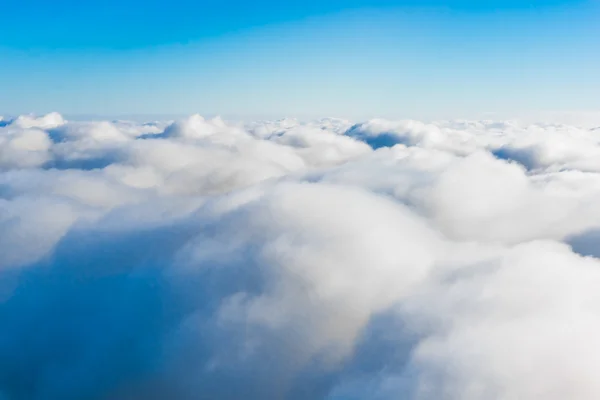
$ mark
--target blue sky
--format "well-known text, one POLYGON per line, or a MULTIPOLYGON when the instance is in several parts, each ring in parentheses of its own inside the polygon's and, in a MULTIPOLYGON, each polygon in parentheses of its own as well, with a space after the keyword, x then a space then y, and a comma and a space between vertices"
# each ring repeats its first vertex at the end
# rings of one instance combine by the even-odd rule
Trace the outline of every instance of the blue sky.
POLYGON ((543 110, 599 110, 600 104, 600 4, 599 0, 479 1, 422 1, 362 0, 248 1, 124 0, 85 1, 66 0, 5 0, 2 4, 2 23, 0 27, 0 114, 59 112, 69 115, 178 115, 196 112, 236 117, 318 116, 423 118, 472 117, 490 112, 512 115, 543 110))

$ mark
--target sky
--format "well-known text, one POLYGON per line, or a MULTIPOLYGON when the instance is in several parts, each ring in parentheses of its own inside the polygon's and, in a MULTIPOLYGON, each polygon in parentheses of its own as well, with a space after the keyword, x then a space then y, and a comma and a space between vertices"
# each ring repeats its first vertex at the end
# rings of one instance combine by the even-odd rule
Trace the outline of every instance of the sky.
POLYGON ((600 59, 600 1, 479 1, 254 0, 250 2, 163 0, 0 0, 0 400, 497 400, 600 400, 600 117, 600 59), (513 120, 513 116, 544 114, 538 123, 513 120), (557 115, 572 116, 572 124, 554 124, 557 115))
POLYGON ((58 111, 68 116, 183 115, 193 113, 247 118, 292 116, 303 117, 332 116, 350 118, 467 118, 495 113, 510 116, 543 111, 592 111, 600 109, 600 23, 600 4, 597 0, 479 1, 455 0, 350 0, 258 1, 122 0, 86 1, 8 0, 2 2, 2 27, 0 31, 0 115, 58 111))

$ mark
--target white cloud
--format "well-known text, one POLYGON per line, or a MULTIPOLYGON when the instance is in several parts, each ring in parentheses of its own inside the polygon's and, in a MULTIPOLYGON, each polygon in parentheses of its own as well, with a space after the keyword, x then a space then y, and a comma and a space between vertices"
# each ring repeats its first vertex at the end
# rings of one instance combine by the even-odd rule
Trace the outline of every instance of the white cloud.
POLYGON ((4 122, 0 128, 0 342, 0 398, 5 399, 240 399, 500 399, 597 399, 600 391, 594 372, 600 367, 600 358, 594 355, 600 323, 598 239, 600 228, 600 181, 598 137, 596 131, 559 124, 524 124, 512 121, 443 121, 431 123, 376 120, 357 123, 335 119, 306 122, 295 120, 237 123, 195 115, 181 121, 141 124, 125 121, 68 122, 55 113, 39 118, 28 116, 4 122))
POLYGON ((29 115, 24 115, 20 116, 13 121, 12 120, 12 124, 17 126, 21 128, 39 128, 46 129, 55 128, 62 125, 66 123, 64 119, 59 113, 54 112, 45 115, 41 117, 37 117, 29 115))
POLYGON ((49 151, 51 147, 51 142, 46 132, 36 129, 22 129, 0 128, 0 167, 1 169, 16 167, 37 167, 42 165, 50 159, 49 151))

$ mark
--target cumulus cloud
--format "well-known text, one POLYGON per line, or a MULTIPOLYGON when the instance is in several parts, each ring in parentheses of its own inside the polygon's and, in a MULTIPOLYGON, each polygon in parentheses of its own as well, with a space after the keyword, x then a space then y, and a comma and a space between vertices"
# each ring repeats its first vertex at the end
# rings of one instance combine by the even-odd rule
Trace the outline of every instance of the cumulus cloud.
POLYGON ((38 117, 31 115, 23 115, 16 118, 15 120, 11 121, 11 124, 15 125, 22 128, 41 128, 46 129, 58 127, 66 123, 65 119, 58 113, 54 112, 38 117))
POLYGON ((41 130, 35 129, 15 129, 5 128, 3 133, 0 137, 0 168, 8 169, 14 166, 21 167, 38 167, 47 162, 50 158, 49 151, 51 147, 51 141, 47 133, 41 130))
POLYGON ((598 399, 600 387, 594 373, 600 366, 600 358, 595 355, 600 327, 599 285, 600 177, 596 159, 600 149, 597 131, 559 124, 524 124, 512 121, 347 121, 334 118, 308 122, 291 119, 238 123, 194 115, 176 122, 89 121, 72 123, 55 113, 40 117, 26 116, 0 122, 0 400, 117 399, 353 399, 476 400, 499 399, 598 399))

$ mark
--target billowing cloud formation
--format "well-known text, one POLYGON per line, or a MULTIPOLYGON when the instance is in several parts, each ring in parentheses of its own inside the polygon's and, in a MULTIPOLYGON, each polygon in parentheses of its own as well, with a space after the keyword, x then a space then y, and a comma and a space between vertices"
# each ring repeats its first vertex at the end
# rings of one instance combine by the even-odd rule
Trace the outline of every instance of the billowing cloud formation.
POLYGON ((562 125, 523 125, 513 122, 469 121, 420 122, 375 120, 357 123, 330 118, 305 124, 293 119, 235 124, 196 115, 173 123, 156 122, 141 124, 126 121, 68 122, 58 114, 1 121, 0 141, 0 400, 256 399, 331 400, 353 399, 476 400, 498 399, 593 400, 600 398, 598 341, 600 329, 600 250, 600 208, 599 132, 562 125))

